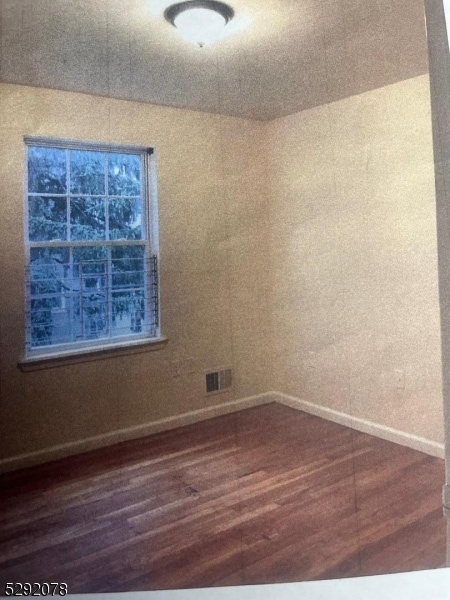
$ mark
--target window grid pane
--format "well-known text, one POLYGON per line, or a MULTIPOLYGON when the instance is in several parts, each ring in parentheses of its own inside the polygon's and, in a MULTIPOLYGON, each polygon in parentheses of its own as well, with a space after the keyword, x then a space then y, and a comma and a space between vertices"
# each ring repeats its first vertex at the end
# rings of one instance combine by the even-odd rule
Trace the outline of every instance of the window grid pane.
POLYGON ((130 269, 130 258, 110 260, 108 258, 76 261, 62 263, 58 255, 54 253, 54 262, 45 265, 33 263, 27 270, 27 278, 29 282, 29 317, 27 330, 30 348, 75 342, 114 338, 136 334, 156 335, 157 311, 154 304, 157 299, 156 257, 144 258, 145 247, 142 245, 142 263, 141 268, 130 269))
POLYGON ((34 351, 53 350, 56 345, 88 346, 100 341, 156 336, 158 324, 157 256, 151 256, 142 221, 146 197, 142 195, 143 166, 145 162, 141 154, 28 146, 29 170, 33 175, 33 190, 29 190, 28 246, 30 250, 30 263, 27 269, 27 350, 34 351), (41 181, 48 186, 46 169, 65 177, 64 186, 47 191, 41 181), (54 170, 51 164, 52 156, 57 156, 58 162, 54 170))

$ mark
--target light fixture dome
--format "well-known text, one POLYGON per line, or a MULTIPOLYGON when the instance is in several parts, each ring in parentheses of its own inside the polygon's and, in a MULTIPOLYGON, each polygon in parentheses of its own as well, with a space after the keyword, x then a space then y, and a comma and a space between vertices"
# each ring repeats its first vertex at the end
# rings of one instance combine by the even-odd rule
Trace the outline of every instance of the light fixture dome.
POLYGON ((206 44, 211 43, 220 38, 223 33, 224 28, 234 15, 233 9, 227 5, 221 2, 213 0, 189 0, 170 6, 164 13, 166 19, 174 26, 186 40, 193 42, 202 47, 206 44))

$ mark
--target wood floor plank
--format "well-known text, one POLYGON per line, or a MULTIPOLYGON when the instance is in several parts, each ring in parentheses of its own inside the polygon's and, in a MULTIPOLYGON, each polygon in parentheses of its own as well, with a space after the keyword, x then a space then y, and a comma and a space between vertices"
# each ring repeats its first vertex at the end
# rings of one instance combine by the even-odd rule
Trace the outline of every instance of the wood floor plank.
POLYGON ((445 566, 446 525, 441 506, 441 491, 444 480, 444 461, 277 404, 258 407, 28 469, 0 476, 0 586, 9 581, 67 581, 70 593, 105 592, 269 583, 377 574, 445 566))

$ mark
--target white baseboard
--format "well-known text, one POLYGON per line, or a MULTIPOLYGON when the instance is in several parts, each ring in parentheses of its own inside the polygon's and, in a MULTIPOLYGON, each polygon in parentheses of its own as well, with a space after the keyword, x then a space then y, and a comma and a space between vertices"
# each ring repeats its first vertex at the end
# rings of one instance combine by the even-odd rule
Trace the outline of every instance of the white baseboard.
POLYGON ((271 394, 260 394, 254 396, 232 401, 166 418, 157 421, 110 432, 76 441, 54 446, 41 450, 23 454, 0 460, 0 474, 74 455, 111 445, 117 443, 146 436, 209 419, 215 417, 235 412, 248 408, 265 404, 276 401, 271 394))
POLYGON ((445 458, 444 444, 435 442, 385 426, 324 407, 281 393, 273 391, 193 411, 152 422, 115 431, 59 445, 33 452, 23 454, 0 460, 0 473, 4 473, 105 447, 120 442, 134 439, 165 431, 245 409, 273 402, 277 402, 298 410, 303 411, 388 441, 400 444, 439 458, 445 458))
POLYGON ((301 399, 277 392, 270 392, 268 395, 276 401, 292 408, 303 411, 308 413, 368 434, 392 442, 414 449, 435 457, 445 458, 445 448, 443 443, 434 442, 430 440, 370 421, 346 414, 327 407, 317 405, 301 399))

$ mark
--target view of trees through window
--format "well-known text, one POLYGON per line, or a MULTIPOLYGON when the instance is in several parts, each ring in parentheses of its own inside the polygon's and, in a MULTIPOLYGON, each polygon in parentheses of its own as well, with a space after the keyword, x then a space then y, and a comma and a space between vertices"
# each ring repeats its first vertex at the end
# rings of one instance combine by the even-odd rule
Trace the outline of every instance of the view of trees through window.
POLYGON ((105 338, 156 336, 157 299, 156 259, 150 256, 145 221, 146 199, 144 173, 144 154, 140 152, 64 148, 29 144, 28 149, 28 236, 29 260, 27 282, 27 346, 29 350, 60 344, 83 344, 105 338))

